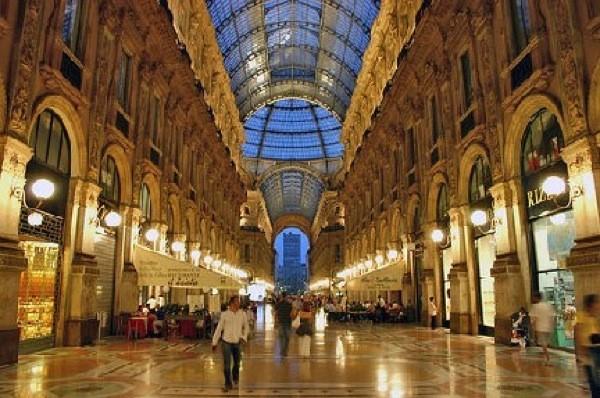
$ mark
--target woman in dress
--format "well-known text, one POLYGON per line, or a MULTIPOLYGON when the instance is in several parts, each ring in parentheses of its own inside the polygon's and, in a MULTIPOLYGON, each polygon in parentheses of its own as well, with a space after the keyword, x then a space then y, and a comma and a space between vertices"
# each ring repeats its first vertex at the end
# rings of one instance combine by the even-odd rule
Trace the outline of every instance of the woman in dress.
POLYGON ((300 356, 304 358, 310 358, 311 342, 311 338, 313 334, 314 317, 314 313, 311 305, 309 301, 304 301, 302 308, 298 315, 300 319, 300 325, 296 332, 299 336, 300 348, 300 356))

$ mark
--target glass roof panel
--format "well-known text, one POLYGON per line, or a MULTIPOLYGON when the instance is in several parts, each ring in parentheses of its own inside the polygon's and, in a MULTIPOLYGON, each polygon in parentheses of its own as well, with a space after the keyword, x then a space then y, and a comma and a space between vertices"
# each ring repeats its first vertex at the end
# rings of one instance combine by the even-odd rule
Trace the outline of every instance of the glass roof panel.
POLYGON ((245 123, 246 135, 246 143, 244 147, 244 156, 249 157, 257 157, 276 160, 295 160, 302 161, 323 158, 333 158, 341 156, 343 152, 343 147, 340 143, 341 124, 334 114, 320 106, 301 99, 284 99, 264 106, 254 113, 245 123), (259 148, 258 154, 255 148, 258 144, 259 148))
POLYGON ((232 86, 243 119, 263 104, 285 95, 289 97, 305 97, 321 102, 336 113, 342 121, 349 105, 359 71, 362 66, 362 57, 370 40, 370 29, 380 9, 380 0, 206 0, 217 34, 218 41, 225 60, 225 66, 231 78, 232 86), (276 84, 284 87, 275 89, 276 84), (307 84, 313 85, 311 90, 307 84))

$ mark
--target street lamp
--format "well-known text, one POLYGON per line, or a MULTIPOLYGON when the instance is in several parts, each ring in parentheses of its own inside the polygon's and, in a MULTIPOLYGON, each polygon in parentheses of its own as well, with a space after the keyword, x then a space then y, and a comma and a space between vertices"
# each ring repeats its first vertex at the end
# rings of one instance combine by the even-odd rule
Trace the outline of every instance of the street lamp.
POLYGON ((32 192, 39 200, 43 200, 48 199, 54 194, 55 188, 54 183, 47 179, 42 178, 35 181, 31 186, 32 192))
POLYGON ((146 240, 153 243, 159 238, 159 231, 155 228, 151 228, 147 229, 144 235, 146 240))

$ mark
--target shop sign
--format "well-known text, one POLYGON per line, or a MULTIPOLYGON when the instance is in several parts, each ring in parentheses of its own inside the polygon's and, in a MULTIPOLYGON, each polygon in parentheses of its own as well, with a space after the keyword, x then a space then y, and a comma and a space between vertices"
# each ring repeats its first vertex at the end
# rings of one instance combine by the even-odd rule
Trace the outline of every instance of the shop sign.
POLYGON ((190 288, 199 288, 208 289, 212 288, 223 289, 238 289, 241 285, 231 278, 203 268, 196 267, 190 264, 136 245, 134 253, 134 265, 137 271, 139 286, 164 286, 190 288))
POLYGON ((373 291, 377 290, 382 291, 393 291, 402 289, 402 277, 399 266, 389 266, 384 269, 373 272, 362 276, 348 282, 348 290, 353 290, 358 291, 362 290, 373 291))
POLYGON ((559 209, 562 204, 566 204, 569 199, 569 189, 567 183, 567 192, 555 198, 550 197, 542 190, 542 185, 546 179, 551 176, 557 176, 568 180, 568 175, 565 163, 559 163, 551 167, 542 170, 534 174, 524 178, 524 186, 526 193, 525 197, 528 215, 530 219, 540 217, 559 209))

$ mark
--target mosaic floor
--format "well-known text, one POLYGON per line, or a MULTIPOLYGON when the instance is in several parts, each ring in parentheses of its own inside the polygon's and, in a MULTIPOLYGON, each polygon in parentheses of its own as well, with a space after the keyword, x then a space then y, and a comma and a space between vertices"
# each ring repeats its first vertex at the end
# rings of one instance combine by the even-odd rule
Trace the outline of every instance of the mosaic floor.
POLYGON ((326 327, 322 319, 312 343, 313 356, 309 361, 296 357, 298 348, 296 339, 292 340, 290 357, 282 360, 276 356, 277 344, 271 321, 267 319, 266 324, 259 325, 254 336, 245 349, 239 391, 222 393, 221 357, 211 352, 209 342, 185 340, 170 342, 153 338, 134 342, 113 338, 93 347, 52 349, 35 354, 22 356, 18 365, 0 368, 0 397, 158 397, 257 396, 308 397, 407 397, 411 396, 456 397, 586 397, 585 383, 579 374, 572 354, 552 351, 551 366, 544 366, 537 348, 522 352, 515 348, 496 346, 487 338, 451 335, 444 332, 409 326, 331 325, 326 327))

